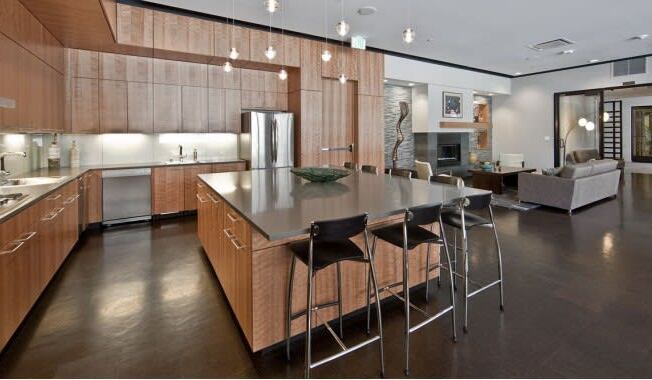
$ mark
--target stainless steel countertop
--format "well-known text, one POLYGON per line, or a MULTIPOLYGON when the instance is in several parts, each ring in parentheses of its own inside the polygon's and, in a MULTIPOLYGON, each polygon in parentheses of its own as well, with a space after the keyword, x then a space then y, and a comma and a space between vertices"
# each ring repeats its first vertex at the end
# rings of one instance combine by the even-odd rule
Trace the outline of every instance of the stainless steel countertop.
MULTIPOLYGON (((229 163, 244 162, 244 160, 236 159, 227 159, 223 160, 211 160, 195 162, 187 161, 183 163, 167 164, 163 162, 136 163, 130 164, 115 164, 93 165, 85 166, 77 168, 63 168, 55 169, 43 168, 35 170, 15 176, 11 176, 11 178, 48 177, 63 177, 60 181, 47 185, 33 186, 29 188, 29 196, 15 203, 10 207, 4 208, 0 206, 0 223, 6 222, 6 220, 32 205, 63 186, 87 172, 93 170, 102 170, 157 167, 166 167, 209 164, 229 163)), ((6 187, 0 189, 0 194, 6 194, 18 192, 23 192, 25 188, 15 187, 6 187)))
POLYGON ((453 186, 429 183, 425 181, 356 172, 336 182, 326 183, 311 183, 292 174, 289 168, 280 168, 226 173, 200 174, 199 178, 217 193, 255 227, 264 236, 269 240, 275 240, 302 235, 309 232, 309 227, 312 221, 347 217, 367 212, 371 221, 402 213, 406 208, 428 204, 446 204, 467 195, 490 193, 485 190, 470 188, 459 189, 453 186))

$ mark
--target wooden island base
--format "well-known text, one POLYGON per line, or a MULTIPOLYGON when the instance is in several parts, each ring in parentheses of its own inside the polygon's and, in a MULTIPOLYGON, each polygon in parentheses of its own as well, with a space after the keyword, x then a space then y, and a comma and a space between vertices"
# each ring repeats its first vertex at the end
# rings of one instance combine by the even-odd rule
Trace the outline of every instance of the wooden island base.
MULTIPOLYGON (((198 184, 198 235, 252 352, 258 351, 283 341, 285 337, 286 299, 291 253, 287 246, 288 242, 308 238, 306 236, 274 241, 268 240, 253 228, 237 211, 232 208, 216 193, 200 180, 198 184)), ((343 262, 342 269, 343 311, 346 315, 366 306, 366 267, 363 263, 343 262)), ((375 260, 380 286, 402 281, 402 251, 378 239, 375 260)), ((315 301, 320 303, 335 300, 337 294, 335 265, 316 274, 316 288, 315 301)), ((410 252, 410 287, 425 282, 426 245, 410 252)), ((295 275, 293 302, 294 311, 305 309, 306 301, 306 266, 298 262, 295 275)), ((369 222, 369 228, 402 221, 402 214, 397 216, 369 222)), ((305 317, 292 321, 292 336, 305 331, 305 317)), ((337 306, 319 312, 322 319, 331 320, 337 317, 337 306)), ((431 265, 439 261, 439 247, 434 245, 431 249, 431 265)), ((361 235, 352 240, 364 250, 364 241, 361 235)), ((430 278, 435 278, 439 272, 433 271, 430 278)), ((320 321, 313 319, 316 327, 320 321)), ((387 297, 390 293, 384 292, 382 296, 387 297)))

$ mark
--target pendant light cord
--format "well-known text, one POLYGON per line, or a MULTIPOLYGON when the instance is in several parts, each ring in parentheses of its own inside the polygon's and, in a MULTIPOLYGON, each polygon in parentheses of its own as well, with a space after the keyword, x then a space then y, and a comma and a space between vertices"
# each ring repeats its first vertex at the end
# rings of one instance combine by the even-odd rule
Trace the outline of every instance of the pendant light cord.
MULTIPOLYGON (((327 4, 327 0, 324 0, 324 33, 325 43, 328 44, 328 23, 327 4)), ((327 45, 325 48, 327 49, 327 45)))
MULTIPOLYGON (((339 60, 339 64, 341 73, 342 76, 343 74, 343 62, 344 48, 343 43, 344 45, 344 36, 341 36, 341 48, 339 60)), ((342 23, 344 20, 344 0, 340 0, 341 6, 341 17, 342 23)))

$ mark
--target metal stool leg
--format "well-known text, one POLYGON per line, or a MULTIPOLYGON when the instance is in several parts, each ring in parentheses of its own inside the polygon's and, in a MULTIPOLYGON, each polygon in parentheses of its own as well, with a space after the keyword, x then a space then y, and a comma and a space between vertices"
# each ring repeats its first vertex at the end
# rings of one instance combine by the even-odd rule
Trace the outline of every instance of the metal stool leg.
POLYGON ((339 332, 340 338, 344 339, 343 338, 343 328, 342 313, 343 309, 342 304, 342 297, 341 274, 341 267, 340 262, 336 262, 337 278, 337 284, 338 302, 339 324, 339 332))
MULTIPOLYGON (((431 244, 428 244, 427 247, 426 265, 425 274, 426 288, 425 293, 425 297, 427 303, 429 299, 429 286, 430 262, 431 244)), ((438 278, 438 284, 439 282, 439 276, 438 278)))
MULTIPOLYGON (((381 371, 381 376, 384 376, 385 371, 384 362, 383 330, 382 325, 382 319, 380 305, 380 297, 378 296, 379 292, 377 277, 375 269, 374 260, 374 256, 370 254, 368 258, 369 260, 369 273, 371 280, 373 284, 376 304, 377 318, 377 322, 379 333, 379 339, 380 337, 379 346, 380 351, 381 371)), ((365 244, 367 241, 367 235, 365 231, 365 244)), ((374 244, 375 242, 375 236, 374 238, 374 244)))
POLYGON ((464 314, 464 324, 463 328, 464 332, 468 332, 468 304, 469 296, 468 298, 469 290, 469 266, 468 249, 467 232, 464 228, 462 231, 462 238, 464 266, 464 297, 465 301, 464 314))
MULTIPOLYGON (((442 221, 440 216, 439 222, 440 226, 440 233, 442 236, 444 249, 449 270, 450 289, 450 293, 452 309, 452 316, 451 314, 452 322, 452 331, 453 333, 452 338, 455 343, 457 341, 456 336, 456 311, 454 291, 454 278, 453 269, 446 237, 442 221)), ((441 269, 438 278, 438 280, 441 276, 441 269)))
POLYGON ((409 278, 409 264, 407 242, 407 226, 404 222, 403 228, 404 234, 403 259, 403 288, 404 296, 405 318, 404 344, 405 352, 405 374, 409 376, 409 354, 410 322, 410 303, 409 278))
POLYGON ((296 256, 292 255, 291 265, 290 265, 288 282, 287 297, 287 304, 286 327, 286 357, 289 362, 290 359, 290 345, 291 331, 292 299, 292 295, 294 278, 294 274, 296 262, 296 256))
MULTIPOLYGON (((371 279, 371 275, 370 271, 368 271, 367 276, 367 305, 366 303, 367 309, 367 334, 371 333, 370 332, 370 300, 371 296, 370 293, 371 279)), ((376 239, 377 239, 375 235, 374 234, 372 241, 372 245, 369 259, 371 260, 375 257, 376 239)), ((377 293, 375 293, 376 300, 378 298, 377 293)))
POLYGON ((309 260, 307 275, 307 303, 306 318, 305 353, 305 359, 304 378, 310 378, 311 354, 311 318, 313 310, 312 309, 312 292, 313 288, 314 276, 312 269, 312 253, 309 260))
POLYGON ((499 282, 500 304, 500 310, 503 311, 504 309, 504 300, 503 279, 502 256, 501 251, 501 247, 499 241, 495 222, 492 208, 489 205, 489 209, 495 241, 497 249, 498 261, 499 282))

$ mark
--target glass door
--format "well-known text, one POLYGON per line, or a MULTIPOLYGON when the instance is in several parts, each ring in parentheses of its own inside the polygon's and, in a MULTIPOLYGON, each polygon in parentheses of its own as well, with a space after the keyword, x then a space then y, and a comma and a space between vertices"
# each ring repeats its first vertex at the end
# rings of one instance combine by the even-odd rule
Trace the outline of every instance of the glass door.
POLYGON ((639 162, 652 162, 652 106, 642 106, 638 107, 632 107, 632 161, 639 162))
POLYGON ((602 131, 603 91, 582 91, 584 92, 562 93, 555 94, 555 150, 554 154, 555 166, 565 165, 567 154, 577 149, 595 149, 602 153, 602 142, 600 138, 602 131))

